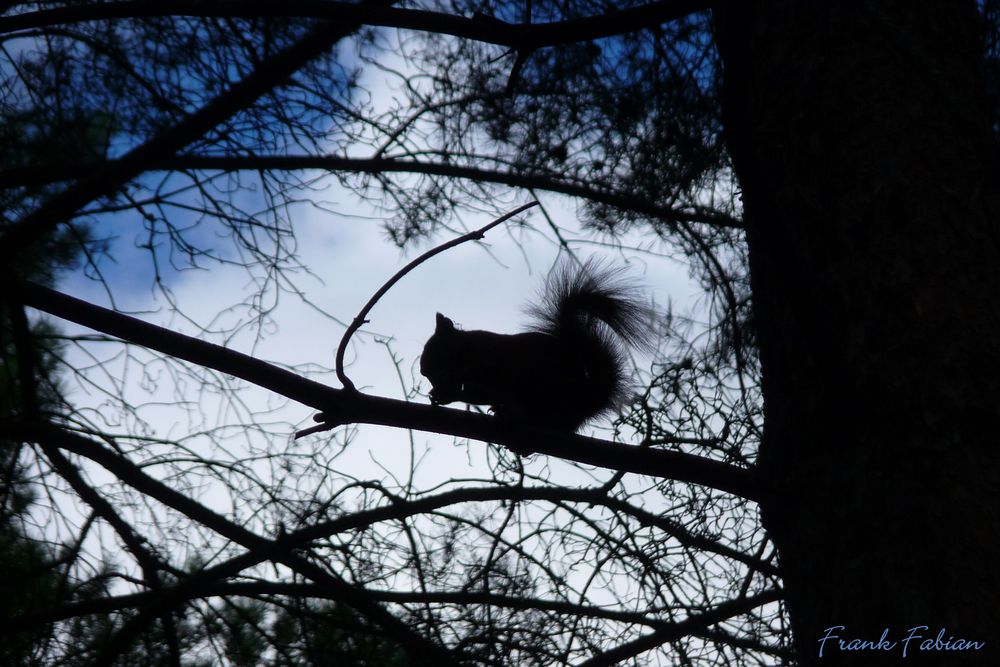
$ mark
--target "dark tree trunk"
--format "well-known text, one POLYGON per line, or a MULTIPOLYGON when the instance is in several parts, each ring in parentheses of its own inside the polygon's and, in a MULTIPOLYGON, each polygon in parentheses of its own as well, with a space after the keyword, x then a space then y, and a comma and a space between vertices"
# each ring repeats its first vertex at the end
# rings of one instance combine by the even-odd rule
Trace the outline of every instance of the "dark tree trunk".
POLYGON ((770 492, 761 504, 765 524, 779 548, 793 628, 803 664, 898 663, 910 628, 918 627, 903 664, 998 664, 1000 633, 1000 238, 997 173, 984 91, 981 28, 973 1, 872 0, 868 2, 737 0, 717 10, 717 38, 724 65, 726 131, 743 194, 764 380, 766 431, 758 464, 770 492), (831 638, 818 659, 821 637, 830 626, 839 638, 878 641, 887 627, 892 650, 845 651, 831 638), (943 637, 987 642, 982 651, 946 651, 933 641, 943 628, 943 637))

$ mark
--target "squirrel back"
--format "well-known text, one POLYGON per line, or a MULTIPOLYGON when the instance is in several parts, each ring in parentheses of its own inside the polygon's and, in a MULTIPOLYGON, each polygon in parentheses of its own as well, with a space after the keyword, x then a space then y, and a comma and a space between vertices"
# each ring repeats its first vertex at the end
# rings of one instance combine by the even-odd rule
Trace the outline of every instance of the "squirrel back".
POLYGON ((641 291, 622 277, 622 270, 589 261, 578 267, 562 264, 547 281, 541 300, 527 309, 536 321, 529 331, 517 334, 458 330, 450 319, 437 313, 436 330, 426 344, 421 359, 421 372, 432 382, 431 401, 437 405, 459 400, 469 403, 489 405, 498 417, 565 431, 576 431, 584 422, 618 407, 627 394, 627 348, 649 349, 651 329, 650 309, 643 303, 641 291))

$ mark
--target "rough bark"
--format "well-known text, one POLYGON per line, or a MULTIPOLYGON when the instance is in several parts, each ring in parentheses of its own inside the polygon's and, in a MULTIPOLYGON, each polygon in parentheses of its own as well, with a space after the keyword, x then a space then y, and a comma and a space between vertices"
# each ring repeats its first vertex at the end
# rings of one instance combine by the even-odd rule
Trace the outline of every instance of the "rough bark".
POLYGON ((743 195, 764 379, 766 432, 759 464, 768 491, 761 505, 766 526, 779 546, 789 611, 803 664, 894 664, 902 659, 903 639, 915 625, 922 636, 986 641, 983 651, 920 650, 920 639, 909 642, 905 664, 1000 664, 1000 424, 1000 255, 997 174, 984 93, 980 28, 974 2, 842 2, 739 0, 716 11, 717 38, 724 65, 726 132, 743 195), (832 638, 819 659, 820 640, 831 625, 839 638, 878 641, 886 628, 891 650, 843 651, 832 638))

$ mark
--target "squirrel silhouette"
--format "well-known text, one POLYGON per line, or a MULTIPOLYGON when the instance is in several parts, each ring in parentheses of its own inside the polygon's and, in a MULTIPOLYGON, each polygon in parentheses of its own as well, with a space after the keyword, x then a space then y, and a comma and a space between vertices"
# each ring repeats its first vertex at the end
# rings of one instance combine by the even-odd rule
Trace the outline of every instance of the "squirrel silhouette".
POLYGON ((650 349, 652 330, 652 311, 644 302, 641 290, 622 276, 624 271, 590 260, 577 267, 563 262, 548 279, 539 303, 527 307, 535 322, 529 331, 513 334, 458 329, 452 320, 438 312, 435 330, 423 349, 419 370, 432 384, 430 395, 433 404, 445 404, 457 401, 490 406, 496 417, 563 431, 575 431, 586 422, 619 407, 628 392, 627 349, 650 349))

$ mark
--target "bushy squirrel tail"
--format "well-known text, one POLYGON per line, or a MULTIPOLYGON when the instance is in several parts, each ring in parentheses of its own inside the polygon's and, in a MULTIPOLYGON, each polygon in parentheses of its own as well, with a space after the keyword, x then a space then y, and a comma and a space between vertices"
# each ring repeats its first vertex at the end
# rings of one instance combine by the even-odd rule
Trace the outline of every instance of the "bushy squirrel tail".
POLYGON ((547 281, 540 302, 529 307, 528 311, 535 319, 535 330, 555 335, 571 335, 599 333, 601 321, 626 346, 641 350, 648 350, 652 344, 652 315, 641 288, 625 277, 623 267, 610 267, 592 258, 577 266, 565 262, 554 271, 547 281))
POLYGON ((653 316, 642 290, 625 276, 623 267, 613 267, 590 258, 580 266, 565 262, 554 271, 547 281, 540 301, 527 309, 535 320, 533 330, 554 336, 586 366, 588 387, 581 387, 580 399, 595 416, 619 405, 627 392, 628 348, 646 351, 651 349, 653 342, 653 316))

